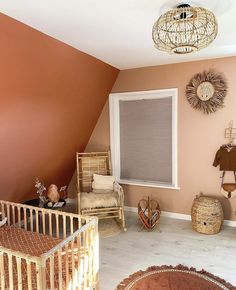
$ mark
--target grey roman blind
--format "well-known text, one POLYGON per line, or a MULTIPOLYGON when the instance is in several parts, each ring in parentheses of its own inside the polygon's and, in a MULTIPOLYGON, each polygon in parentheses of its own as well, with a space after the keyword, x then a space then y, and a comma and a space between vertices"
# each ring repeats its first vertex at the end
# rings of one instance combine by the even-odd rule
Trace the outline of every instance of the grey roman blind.
POLYGON ((172 97, 167 97, 163 98, 155 99, 131 100, 126 101, 122 100, 119 101, 120 119, 120 161, 121 179, 151 182, 159 182, 168 184, 172 184, 172 97))

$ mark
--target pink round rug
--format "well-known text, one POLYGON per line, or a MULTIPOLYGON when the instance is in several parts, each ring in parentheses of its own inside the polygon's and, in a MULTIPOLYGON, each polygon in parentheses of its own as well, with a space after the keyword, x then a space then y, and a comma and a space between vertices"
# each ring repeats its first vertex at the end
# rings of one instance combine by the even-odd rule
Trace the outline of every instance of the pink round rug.
POLYGON ((179 265, 175 267, 171 266, 153 266, 144 271, 139 271, 133 274, 128 278, 124 279, 117 287, 116 290, 223 290, 236 290, 234 286, 224 280, 209 273, 204 270, 198 271, 193 268, 189 268, 179 265))

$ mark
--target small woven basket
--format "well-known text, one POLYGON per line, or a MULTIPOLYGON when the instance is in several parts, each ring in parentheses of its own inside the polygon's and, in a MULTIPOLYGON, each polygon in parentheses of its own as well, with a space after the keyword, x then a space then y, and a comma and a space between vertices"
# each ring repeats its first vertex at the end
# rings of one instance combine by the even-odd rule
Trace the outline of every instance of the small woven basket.
POLYGON ((210 234, 217 234, 221 229, 223 222, 223 210, 220 201, 214 198, 209 197, 205 196, 197 196, 194 200, 191 211, 192 225, 193 229, 198 232, 200 233, 212 235, 210 234))

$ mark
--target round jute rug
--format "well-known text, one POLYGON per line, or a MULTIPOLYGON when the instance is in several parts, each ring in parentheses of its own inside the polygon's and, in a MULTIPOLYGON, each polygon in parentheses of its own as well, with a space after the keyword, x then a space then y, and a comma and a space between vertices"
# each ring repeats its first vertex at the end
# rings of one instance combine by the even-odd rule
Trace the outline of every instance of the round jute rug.
POLYGON ((114 219, 108 218, 110 219, 103 219, 99 220, 98 229, 99 233, 99 237, 104 238, 111 237, 120 234, 122 230, 120 226, 117 223, 115 219, 114 219))
POLYGON ((153 266, 149 268, 145 271, 140 271, 133 274, 128 278, 124 279, 117 287, 116 290, 223 290, 236 290, 234 286, 224 280, 209 273, 204 270, 198 271, 193 268, 188 268, 182 265, 175 266, 177 267, 169 266, 153 266))

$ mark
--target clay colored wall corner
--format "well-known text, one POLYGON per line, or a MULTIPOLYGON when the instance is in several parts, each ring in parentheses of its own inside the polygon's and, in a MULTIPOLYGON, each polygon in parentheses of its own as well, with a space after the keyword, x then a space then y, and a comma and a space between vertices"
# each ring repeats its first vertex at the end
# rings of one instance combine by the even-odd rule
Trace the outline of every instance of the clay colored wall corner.
MULTIPOLYGON (((236 220, 235 212, 236 204, 236 198, 229 200, 220 195, 220 179, 221 173, 218 168, 212 166, 215 154, 218 148, 228 140, 224 140, 224 130, 229 124, 230 120, 234 120, 236 126, 236 84, 235 80, 236 76, 236 57, 223 58, 192 62, 133 69, 121 71, 111 92, 141 91, 145 90, 174 88, 178 88, 178 178, 180 190, 172 190, 156 188, 136 186, 124 186, 125 192, 125 205, 136 207, 139 200, 144 197, 149 195, 156 199, 160 202, 161 210, 186 214, 190 214, 192 203, 195 196, 201 192, 219 198, 224 208, 225 219, 236 220), (185 88, 187 83, 194 74, 214 67, 218 72, 223 72, 228 82, 228 93, 225 100, 225 107, 215 113, 209 115, 205 115, 199 111, 194 110, 187 101, 185 95, 185 88)), ((109 116, 108 107, 106 104, 87 147, 94 150, 102 148, 109 148, 109 116)))
POLYGON ((0 158, 1 162, 0 173, 0 199, 15 201, 22 201, 31 197, 35 197, 34 181, 36 176, 47 185, 54 183, 58 185, 68 184, 75 167, 75 152, 84 150, 99 116, 113 85, 119 71, 112 67, 92 57, 0 13, 0 22, 1 26, 0 35, 0 125, 0 158))

